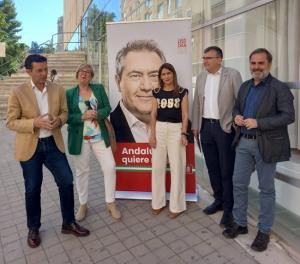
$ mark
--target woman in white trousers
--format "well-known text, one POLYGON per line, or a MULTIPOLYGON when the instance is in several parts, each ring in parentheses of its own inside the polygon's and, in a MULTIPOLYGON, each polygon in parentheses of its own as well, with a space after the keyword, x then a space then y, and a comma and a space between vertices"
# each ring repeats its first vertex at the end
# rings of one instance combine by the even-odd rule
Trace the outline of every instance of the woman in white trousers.
POLYGON ((75 217, 77 221, 83 220, 86 216, 87 212, 88 192, 88 188, 90 165, 90 154, 93 152, 101 167, 104 177, 105 197, 107 208, 113 218, 118 219, 122 216, 115 203, 115 193, 116 177, 115 162, 109 140, 108 132, 105 125, 105 119, 109 116, 111 108, 106 94, 103 85, 90 83, 94 75, 92 67, 87 64, 83 64, 77 69, 76 76, 79 84, 74 88, 67 90, 66 94, 68 107, 68 146, 69 152, 72 156, 75 168, 75 181, 80 205, 75 217))
POLYGON ((169 161, 171 173, 170 201, 169 204, 169 217, 173 219, 186 210, 185 191, 186 147, 188 143, 187 137, 188 115, 188 90, 183 88, 178 85, 176 72, 173 66, 169 63, 165 63, 160 67, 158 75, 160 88, 153 90, 153 99, 151 117, 151 131, 149 143, 152 148, 152 213, 157 216, 166 205, 166 196, 165 177, 166 173, 167 157, 169 161))

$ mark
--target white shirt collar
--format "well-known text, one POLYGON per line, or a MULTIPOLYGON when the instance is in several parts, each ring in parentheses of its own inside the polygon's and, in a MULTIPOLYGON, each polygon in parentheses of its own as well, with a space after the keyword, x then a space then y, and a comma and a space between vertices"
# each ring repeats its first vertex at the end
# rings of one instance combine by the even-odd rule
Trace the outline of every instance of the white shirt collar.
POLYGON ((223 69, 222 65, 216 73, 214 73, 214 74, 207 71, 206 70, 207 74, 216 75, 221 75, 222 71, 222 67, 223 69))
MULTIPOLYGON (((31 78, 31 85, 33 90, 37 90, 40 91, 35 85, 32 80, 31 78)), ((47 83, 45 83, 44 88, 41 92, 43 93, 47 92, 48 87, 47 89, 47 83)))
POLYGON ((131 129, 134 126, 142 126, 147 127, 147 125, 135 117, 125 106, 122 100, 120 100, 120 106, 124 114, 128 124, 131 129))

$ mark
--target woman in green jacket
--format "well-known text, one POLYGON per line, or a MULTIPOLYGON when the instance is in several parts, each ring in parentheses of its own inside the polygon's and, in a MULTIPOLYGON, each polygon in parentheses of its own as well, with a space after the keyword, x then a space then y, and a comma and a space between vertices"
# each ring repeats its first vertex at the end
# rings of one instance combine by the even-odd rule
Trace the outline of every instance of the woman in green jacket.
POLYGON ((100 84, 91 84, 90 82, 95 74, 90 64, 84 64, 78 67, 76 74, 76 78, 78 81, 78 85, 71 89, 67 90, 66 94, 68 107, 68 149, 70 154, 73 155, 73 160, 76 175, 75 179, 77 191, 79 198, 80 206, 75 216, 77 221, 82 221, 85 217, 87 212, 88 190, 90 153, 93 152, 101 167, 104 176, 105 194, 105 198, 107 205, 107 209, 113 218, 119 219, 122 216, 115 203, 115 189, 116 179, 115 162, 110 145, 108 133, 104 120, 109 116, 111 109, 104 87, 100 84))

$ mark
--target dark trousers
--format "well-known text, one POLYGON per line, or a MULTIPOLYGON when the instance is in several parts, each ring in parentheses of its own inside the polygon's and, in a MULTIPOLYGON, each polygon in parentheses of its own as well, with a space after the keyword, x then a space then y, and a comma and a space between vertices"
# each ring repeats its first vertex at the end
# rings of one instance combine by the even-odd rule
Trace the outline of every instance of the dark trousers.
POLYGON ((214 194, 215 202, 223 204, 224 212, 232 212, 233 204, 233 190, 232 181, 234 165, 235 156, 235 152, 232 148, 231 145, 234 138, 234 132, 228 133, 224 132, 221 127, 219 121, 211 122, 209 120, 203 119, 201 131, 201 142, 204 156, 211 184, 214 194))
POLYGON ((60 199, 61 211, 64 224, 70 224, 74 222, 74 204, 73 181, 73 176, 65 154, 59 151, 53 137, 44 138, 39 140, 36 151, 30 160, 24 162, 20 162, 23 172, 25 188, 26 211, 27 215, 27 225, 29 229, 39 229, 41 225, 40 221, 41 215, 41 200, 40 195, 43 176, 43 164, 48 168, 53 175, 59 191, 60 199))

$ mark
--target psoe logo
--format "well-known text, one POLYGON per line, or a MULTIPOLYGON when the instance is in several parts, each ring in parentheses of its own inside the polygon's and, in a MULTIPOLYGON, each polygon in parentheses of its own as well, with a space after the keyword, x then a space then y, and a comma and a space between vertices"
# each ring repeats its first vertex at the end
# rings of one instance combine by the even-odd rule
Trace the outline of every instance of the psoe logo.
POLYGON ((179 38, 177 41, 177 47, 180 48, 186 48, 187 46, 187 42, 186 38, 179 38))

